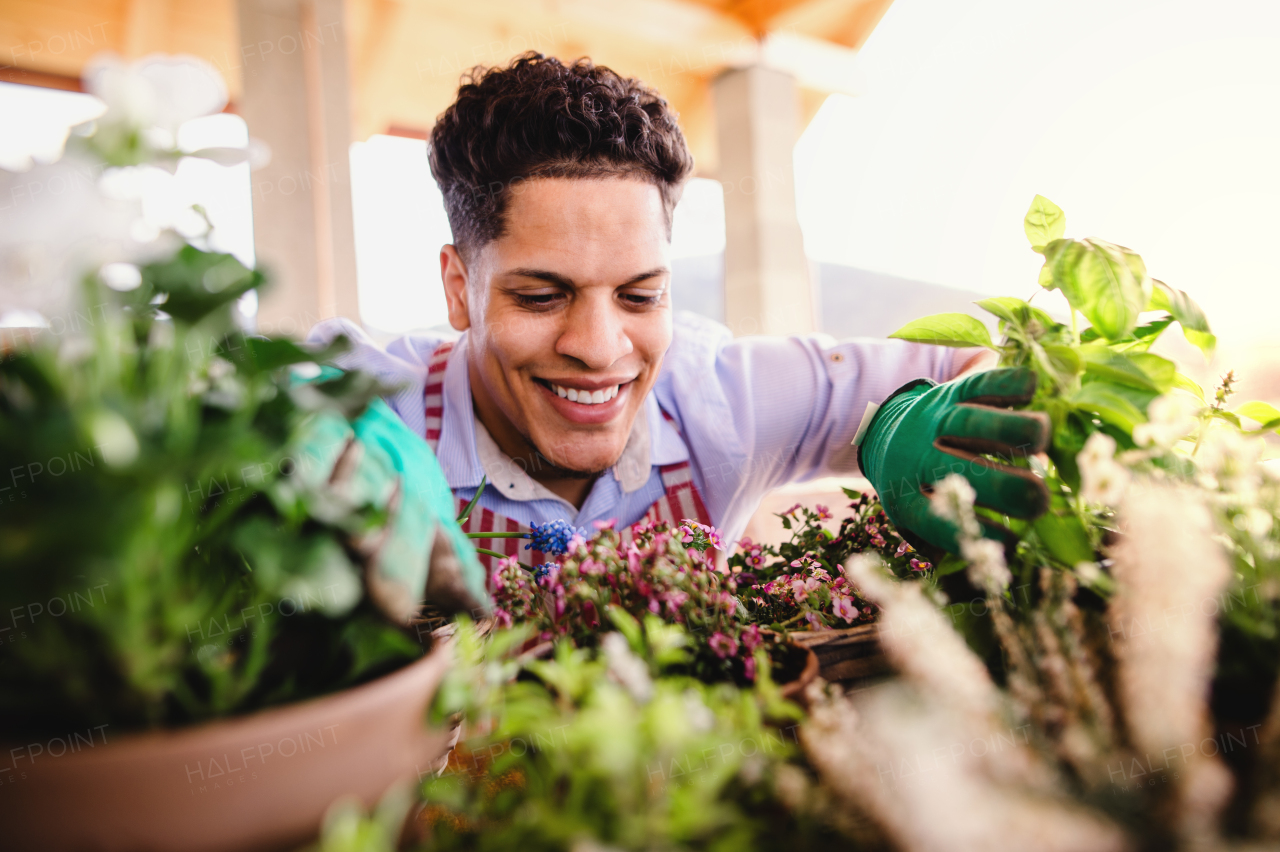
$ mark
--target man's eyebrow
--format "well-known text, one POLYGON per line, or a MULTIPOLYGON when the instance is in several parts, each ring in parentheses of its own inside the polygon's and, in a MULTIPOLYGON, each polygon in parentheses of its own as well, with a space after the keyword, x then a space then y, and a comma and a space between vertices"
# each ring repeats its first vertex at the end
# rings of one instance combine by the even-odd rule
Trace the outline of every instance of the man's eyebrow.
MULTIPOLYGON (((532 268, 517 268, 510 270, 507 274, 520 277, 531 278, 569 288, 577 287, 572 279, 552 271, 532 268)), ((620 286, 629 286, 669 273, 669 267, 662 266, 634 275, 620 286)))
POLYGON ((572 280, 555 272, 531 268, 518 268, 510 270, 507 274, 509 275, 540 280, 565 287, 572 288, 576 286, 572 280))

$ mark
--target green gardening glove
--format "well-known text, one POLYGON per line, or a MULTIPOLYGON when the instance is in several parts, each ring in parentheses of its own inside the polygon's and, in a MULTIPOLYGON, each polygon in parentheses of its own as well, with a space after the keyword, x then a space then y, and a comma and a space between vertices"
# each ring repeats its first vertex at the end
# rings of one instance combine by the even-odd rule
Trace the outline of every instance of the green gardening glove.
MULTIPOLYGON (((982 372, 939 385, 928 379, 915 380, 892 394, 876 412, 859 447, 859 467, 875 489, 888 516, 906 540, 927 554, 931 548, 959 553, 956 526, 931 512, 931 487, 951 473, 963 474, 975 490, 977 504, 1011 517, 1032 519, 1046 511, 1049 495, 1041 479, 1026 469, 982 457, 988 454, 1011 462, 1045 450, 1050 436, 1050 421, 1045 413, 1013 411, 1009 408, 1026 404, 1033 398, 1038 378, 1028 368, 1008 368, 982 372)), ((979 516, 985 536, 1010 543, 1013 535, 1006 529, 979 516)))
POLYGON ((298 439, 299 456, 306 461, 297 470, 312 490, 321 490, 336 506, 373 505, 388 511, 387 524, 349 543, 363 559, 364 579, 369 596, 384 614, 398 623, 409 623, 419 612, 423 600, 446 612, 469 611, 474 618, 489 612, 490 604, 485 587, 485 573, 471 544, 455 520, 455 502, 442 470, 428 445, 379 398, 353 423, 332 412, 319 413, 307 423, 298 439))

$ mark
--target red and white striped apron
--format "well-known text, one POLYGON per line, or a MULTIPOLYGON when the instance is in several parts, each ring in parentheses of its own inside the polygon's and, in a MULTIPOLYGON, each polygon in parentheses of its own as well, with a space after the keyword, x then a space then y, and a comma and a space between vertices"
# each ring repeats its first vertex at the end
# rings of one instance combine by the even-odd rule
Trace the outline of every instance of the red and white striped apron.
MULTIPOLYGON (((668 521, 673 527, 685 519, 691 519, 710 526, 711 520, 692 478, 690 464, 688 460, 658 467, 664 489, 664 495, 651 505, 643 517, 637 523, 668 521)), ((426 440, 434 452, 438 448, 443 418, 443 385, 445 368, 454 345, 450 340, 436 348, 429 359, 424 394, 426 425, 426 440)), ((529 532, 529 527, 511 518, 503 516, 478 505, 461 528, 468 533, 491 532, 529 532)), ((517 557, 527 540, 518 538, 478 538, 473 540, 479 547, 517 557)), ((527 561, 535 565, 548 561, 543 553, 526 551, 527 561)), ((469 500, 456 496, 458 514, 464 510, 469 500)), ((481 562, 489 569, 493 569, 492 557, 480 555, 481 562)), ((625 542, 631 538, 630 527, 619 530, 625 542)), ((671 419, 664 411, 664 418, 671 419)))

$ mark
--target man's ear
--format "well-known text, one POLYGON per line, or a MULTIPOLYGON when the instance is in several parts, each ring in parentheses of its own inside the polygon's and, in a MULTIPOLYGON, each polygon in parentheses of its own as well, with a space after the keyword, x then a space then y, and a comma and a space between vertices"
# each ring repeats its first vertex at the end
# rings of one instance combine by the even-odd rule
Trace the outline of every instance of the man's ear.
POLYGON ((469 270, 454 245, 449 244, 442 247, 440 254, 441 275, 446 297, 450 326, 459 331, 466 331, 470 325, 468 293, 469 270))

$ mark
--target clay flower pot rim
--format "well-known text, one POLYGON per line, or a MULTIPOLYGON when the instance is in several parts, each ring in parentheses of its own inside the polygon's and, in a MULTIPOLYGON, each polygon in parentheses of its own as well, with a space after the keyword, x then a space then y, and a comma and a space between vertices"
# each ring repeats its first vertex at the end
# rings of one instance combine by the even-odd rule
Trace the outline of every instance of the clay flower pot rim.
POLYGON ((337 798, 352 797, 371 807, 392 785, 412 782, 431 770, 448 749, 448 733, 427 728, 426 711, 453 659, 452 642, 441 642, 430 653, 387 675, 349 689, 248 714, 177 728, 131 733, 101 745, 45 761, 35 761, 24 777, 4 786, 0 801, 0 824, 5 825, 5 849, 47 852, 86 850, 184 849, 193 852, 293 849, 315 838, 326 810, 337 798))

